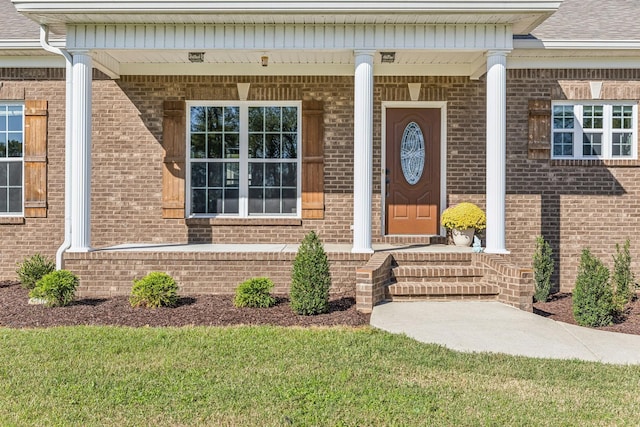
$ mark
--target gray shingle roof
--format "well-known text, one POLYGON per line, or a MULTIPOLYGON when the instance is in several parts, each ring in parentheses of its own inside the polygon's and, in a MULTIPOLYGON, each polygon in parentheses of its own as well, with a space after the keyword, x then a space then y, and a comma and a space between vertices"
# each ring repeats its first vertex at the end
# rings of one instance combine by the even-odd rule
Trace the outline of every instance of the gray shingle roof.
POLYGON ((17 39, 39 39, 39 25, 27 18, 17 12, 10 0, 0 0, 0 40, 17 39))
POLYGON ((640 0, 564 0, 558 11, 539 26, 532 33, 535 37, 545 40, 640 40, 640 0))

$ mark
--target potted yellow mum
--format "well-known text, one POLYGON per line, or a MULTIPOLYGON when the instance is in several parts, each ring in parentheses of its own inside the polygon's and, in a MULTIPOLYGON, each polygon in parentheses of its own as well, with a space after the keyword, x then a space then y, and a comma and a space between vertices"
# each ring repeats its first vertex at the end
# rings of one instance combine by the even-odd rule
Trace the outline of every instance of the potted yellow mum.
POLYGON ((472 203, 464 202, 448 208, 443 212, 441 220, 442 226, 450 230, 456 246, 469 246, 472 244, 474 235, 476 230, 484 230, 486 227, 486 215, 478 206, 472 203))

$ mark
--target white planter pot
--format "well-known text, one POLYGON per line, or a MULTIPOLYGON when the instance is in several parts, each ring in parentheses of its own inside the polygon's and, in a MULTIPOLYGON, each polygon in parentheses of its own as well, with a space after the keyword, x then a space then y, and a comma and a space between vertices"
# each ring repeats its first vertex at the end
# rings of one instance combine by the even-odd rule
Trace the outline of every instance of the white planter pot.
POLYGON ((461 230, 453 228, 452 231, 452 235, 455 246, 460 246, 467 247, 472 245, 475 231, 476 229, 472 228, 461 230))

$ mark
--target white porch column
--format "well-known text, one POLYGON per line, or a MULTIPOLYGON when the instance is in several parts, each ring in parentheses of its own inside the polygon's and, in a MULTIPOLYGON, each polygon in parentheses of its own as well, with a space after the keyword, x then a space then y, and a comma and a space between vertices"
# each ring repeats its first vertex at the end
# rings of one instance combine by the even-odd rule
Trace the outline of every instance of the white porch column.
POLYGON ((91 250, 91 241, 90 237, 91 227, 90 215, 91 179, 91 119, 92 97, 92 60, 87 51, 73 52, 73 80, 72 103, 73 118, 72 123, 72 146, 71 183, 73 187, 71 202, 71 208, 73 221, 71 227, 71 245, 69 252, 85 252, 91 250))
POLYGON ((509 253, 506 249, 505 232, 506 167, 506 57, 509 52, 501 50, 487 52, 486 105, 486 212, 487 218, 486 241, 486 252, 493 253, 509 253))
POLYGON ((372 253, 371 225, 372 211, 372 174, 373 152, 373 62, 374 50, 355 50, 354 112, 354 211, 353 230, 353 253, 372 253))

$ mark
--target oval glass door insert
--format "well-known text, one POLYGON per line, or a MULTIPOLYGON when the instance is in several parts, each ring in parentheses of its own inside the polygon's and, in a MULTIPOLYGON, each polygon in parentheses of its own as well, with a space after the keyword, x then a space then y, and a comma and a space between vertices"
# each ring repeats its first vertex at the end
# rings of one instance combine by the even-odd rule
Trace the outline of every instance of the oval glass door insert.
POLYGON ((407 182, 411 185, 415 185, 420 179, 424 170, 425 158, 425 146, 423 134, 418 124, 414 122, 410 122, 404 130, 400 147, 401 151, 401 163, 402 171, 407 182))

